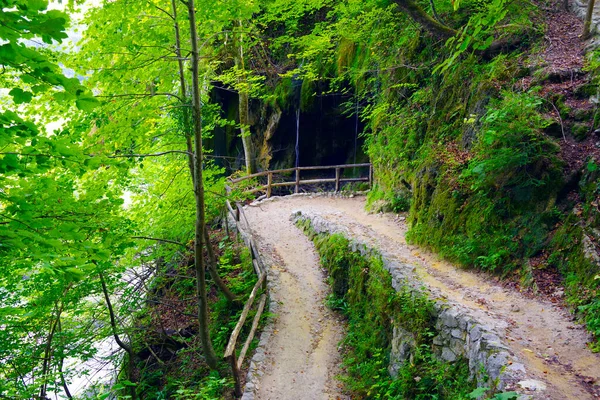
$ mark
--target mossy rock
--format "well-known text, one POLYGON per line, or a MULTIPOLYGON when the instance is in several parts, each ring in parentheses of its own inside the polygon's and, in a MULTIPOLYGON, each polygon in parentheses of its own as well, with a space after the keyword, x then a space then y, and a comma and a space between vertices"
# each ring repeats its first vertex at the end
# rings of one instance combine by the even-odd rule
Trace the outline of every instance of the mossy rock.
POLYGON ((584 121, 588 121, 592 120, 593 116, 593 110, 589 109, 575 109, 572 114, 572 118, 576 121, 580 122, 584 121))
POLYGON ((574 91, 574 94, 577 98, 582 99, 586 99, 597 94, 598 90, 598 85, 589 83, 587 83, 577 87, 574 91))
POLYGON ((571 132, 576 141, 581 141, 585 140, 588 136, 590 132, 590 128, 587 124, 581 123, 576 123, 571 127, 571 132))
POLYGON ((546 135, 556 138, 561 138, 563 134, 562 131, 562 127, 560 123, 558 121, 552 120, 543 130, 546 135))

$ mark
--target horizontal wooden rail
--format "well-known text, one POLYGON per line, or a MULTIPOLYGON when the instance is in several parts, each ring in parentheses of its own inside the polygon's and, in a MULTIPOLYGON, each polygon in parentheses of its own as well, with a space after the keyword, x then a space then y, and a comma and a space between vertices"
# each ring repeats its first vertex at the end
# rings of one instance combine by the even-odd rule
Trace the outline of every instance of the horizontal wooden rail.
MULTIPOLYGON (((325 183, 334 183, 336 192, 340 190, 341 184, 347 182, 368 182, 370 187, 372 183, 372 165, 369 163, 363 163, 359 164, 336 165, 330 166, 312 166, 263 171, 261 172, 233 179, 229 179, 232 185, 254 178, 267 176, 267 184, 259 184, 252 188, 245 190, 244 193, 248 194, 252 194, 265 191, 267 198, 271 197, 273 188, 291 186, 295 186, 294 192, 298 194, 300 185, 320 184, 325 183), (325 178, 302 180, 300 178, 300 171, 317 171, 319 170, 335 170, 335 178, 325 178), (368 177, 348 178, 341 178, 341 169, 364 168, 369 167, 368 177), (281 174, 295 171, 295 179, 292 181, 274 182, 273 178, 275 174, 281 174)), ((226 186, 228 193, 231 192, 231 188, 226 186)))
POLYGON ((275 170, 271 170, 263 171, 249 175, 243 176, 238 178, 230 179, 230 183, 236 183, 257 177, 267 176, 270 173, 275 174, 279 174, 296 171, 322 170, 350 168, 370 167, 372 165, 369 163, 361 163, 359 164, 333 165, 334 166, 308 166, 304 167, 290 168, 275 170))

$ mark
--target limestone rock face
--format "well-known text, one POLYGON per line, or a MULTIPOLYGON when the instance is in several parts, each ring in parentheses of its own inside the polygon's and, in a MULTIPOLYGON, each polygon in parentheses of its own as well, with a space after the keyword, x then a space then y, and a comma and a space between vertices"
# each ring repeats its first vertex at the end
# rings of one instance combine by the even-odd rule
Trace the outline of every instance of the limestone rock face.
POLYGON ((394 326, 393 330, 392 347, 390 355, 390 363, 388 369, 389 372, 392 377, 397 377, 399 370, 403 363, 410 360, 416 344, 413 334, 399 326, 394 326))

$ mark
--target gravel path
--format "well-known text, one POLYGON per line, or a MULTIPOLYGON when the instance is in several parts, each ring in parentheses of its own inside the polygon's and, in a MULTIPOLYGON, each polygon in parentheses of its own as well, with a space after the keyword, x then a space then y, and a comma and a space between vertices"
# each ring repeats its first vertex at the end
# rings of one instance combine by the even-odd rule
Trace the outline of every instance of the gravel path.
POLYGON ((345 398, 334 376, 340 372, 337 345, 343 333, 343 326, 338 317, 322 306, 328 290, 312 244, 288 219, 294 210, 314 212, 348 229, 352 236, 358 237, 402 261, 416 266, 416 271, 427 286, 438 288, 448 298, 473 309, 500 327, 510 349, 525 365, 529 375, 545 384, 546 388, 540 398, 557 399, 591 399, 600 397, 600 356, 590 352, 586 345, 589 336, 566 311, 549 302, 530 298, 513 289, 505 288, 491 276, 461 269, 441 260, 429 252, 405 242, 406 227, 401 217, 393 215, 375 215, 364 212, 364 197, 347 198, 316 196, 291 196, 284 198, 275 198, 247 207, 246 213, 254 232, 259 238, 259 247, 268 252, 279 261, 274 268, 277 282, 270 295, 281 304, 264 365, 264 373, 257 385, 257 399, 340 399, 345 398))

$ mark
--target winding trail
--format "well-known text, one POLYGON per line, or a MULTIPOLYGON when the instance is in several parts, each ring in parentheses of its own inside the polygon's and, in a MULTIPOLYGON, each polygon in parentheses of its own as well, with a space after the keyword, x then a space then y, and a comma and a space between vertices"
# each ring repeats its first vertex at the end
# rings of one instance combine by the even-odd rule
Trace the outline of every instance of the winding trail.
POLYGON ((600 398, 600 355, 591 353, 585 344, 591 338, 582 327, 574 323, 571 315, 563 309, 541 299, 528 297, 513 289, 506 288, 488 275, 461 269, 441 260, 432 253, 406 243, 404 236, 407 229, 401 217, 388 214, 367 214, 364 210, 364 197, 346 198, 318 196, 291 196, 283 198, 274 198, 246 207, 246 215, 256 235, 262 252, 270 253, 275 262, 270 272, 274 285, 271 290, 271 297, 280 304, 260 381, 256 383, 256 399, 346 399, 335 376, 340 373, 338 343, 343 334, 343 326, 338 317, 323 305, 328 289, 312 243, 290 222, 290 216, 294 210, 313 212, 347 229, 352 237, 359 238, 398 260, 415 266, 417 273, 426 285, 440 290, 447 298, 470 308, 482 318, 492 323, 504 338, 511 351, 525 366, 528 376, 545 384, 546 390, 532 392, 535 399, 589 399, 600 398))

